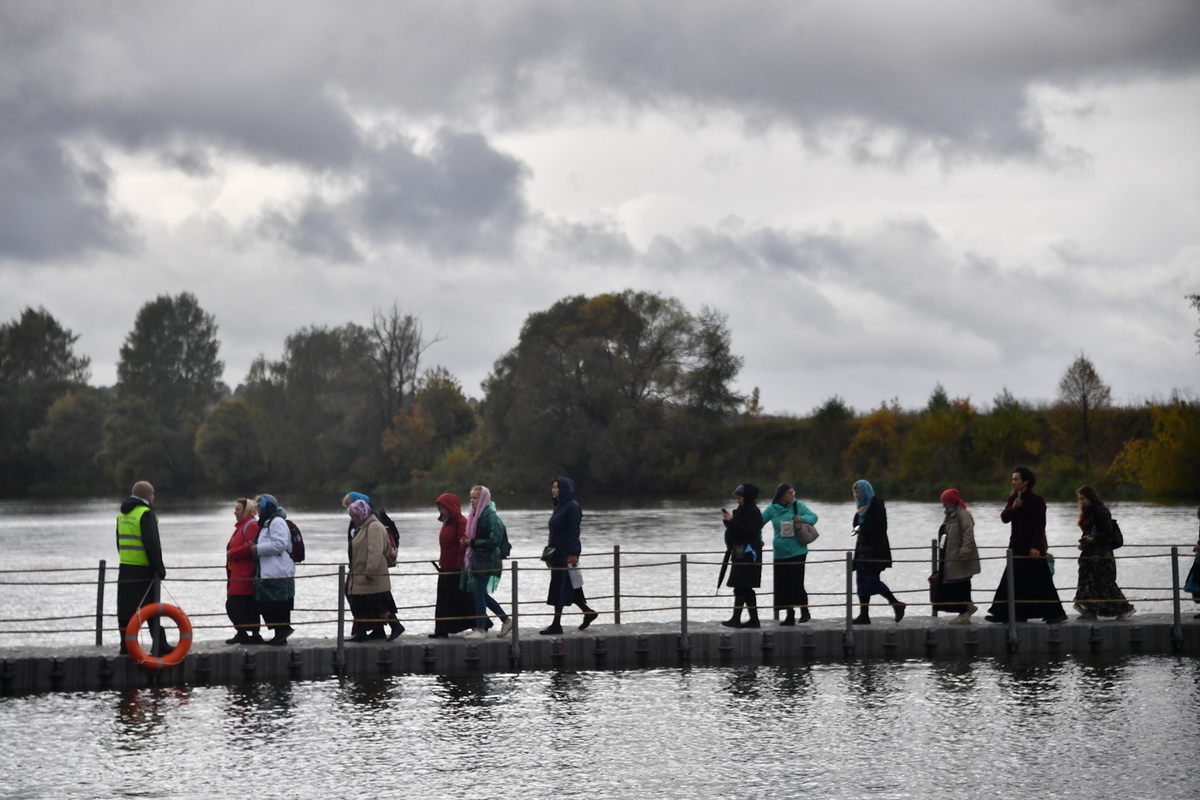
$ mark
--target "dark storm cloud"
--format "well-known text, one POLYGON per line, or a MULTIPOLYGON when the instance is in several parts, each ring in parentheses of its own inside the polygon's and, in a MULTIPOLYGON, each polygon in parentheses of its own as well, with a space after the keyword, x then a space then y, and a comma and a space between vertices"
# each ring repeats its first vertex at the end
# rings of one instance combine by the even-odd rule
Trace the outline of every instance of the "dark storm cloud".
MULTIPOLYGON (((358 198, 359 208, 333 210, 359 220, 359 235, 404 238, 428 229, 433 249, 498 248, 521 212, 504 192, 512 170, 483 141, 444 145, 464 149, 444 161, 483 181, 477 193, 450 175, 433 175, 401 150, 379 152, 355 115, 363 111, 466 130, 514 128, 649 109, 691 114, 734 113, 751 129, 787 125, 815 146, 838 146, 859 159, 896 161, 927 150, 951 162, 966 158, 1039 158, 1054 149, 1028 99, 1032 88, 1195 74, 1200 4, 1189 2, 842 3, 542 2, 425 4, 373 3, 60 3, 45 1, 0 7, 0 207, 16 211, 0 227, 0 257, 33 260, 124 242, 124 230, 110 208, 102 170, 75 165, 72 154, 86 141, 152 155, 190 174, 204 174, 206 149, 327 175, 352 177, 374 158, 382 176, 358 198)), ((345 243, 314 246, 331 254, 347 252, 345 243)))
POLYGON ((361 188, 336 203, 314 198, 304 200, 295 214, 272 209, 259 224, 263 232, 276 237, 301 252, 334 260, 358 261, 362 255, 351 241, 351 234, 379 245, 399 241, 421 246, 437 257, 471 254, 503 255, 509 253, 514 235, 525 219, 526 211, 521 189, 526 170, 518 160, 494 150, 481 135, 441 132, 427 156, 414 151, 409 142, 395 142, 382 149, 365 151, 349 173, 360 180, 361 188))

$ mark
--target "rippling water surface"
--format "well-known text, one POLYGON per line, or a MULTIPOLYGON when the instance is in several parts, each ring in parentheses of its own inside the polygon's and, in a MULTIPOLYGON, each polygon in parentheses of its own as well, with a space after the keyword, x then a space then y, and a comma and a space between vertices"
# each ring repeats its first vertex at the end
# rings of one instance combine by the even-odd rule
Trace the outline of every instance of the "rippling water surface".
POLYGON ((628 798, 913 797, 1196 798, 1200 792, 1200 663, 1193 659, 1137 657, 1115 661, 1061 660, 1042 663, 916 661, 584 673, 534 672, 463 677, 405 676, 370 682, 336 681, 45 695, 0 699, 0 773, 4 797, 199 797, 628 798))

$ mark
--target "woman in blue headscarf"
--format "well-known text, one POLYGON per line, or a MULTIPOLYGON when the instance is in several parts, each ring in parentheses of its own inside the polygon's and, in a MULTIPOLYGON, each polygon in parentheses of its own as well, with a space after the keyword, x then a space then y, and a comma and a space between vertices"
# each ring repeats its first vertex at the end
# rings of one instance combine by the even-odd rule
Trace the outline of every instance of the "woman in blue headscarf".
POLYGON ((881 572, 893 565, 887 530, 887 516, 883 500, 875 496, 873 488, 865 479, 853 483, 852 491, 856 504, 856 512, 852 521, 854 533, 857 537, 854 555, 854 563, 860 607, 860 614, 853 620, 853 624, 870 624, 869 611, 870 596, 880 594, 892 605, 897 623, 901 621, 905 613, 906 604, 898 600, 880 578, 881 572))
POLYGON ((573 481, 565 477, 559 477, 551 483, 551 493, 554 509, 549 521, 549 539, 543 558, 552 571, 546 604, 554 607, 554 617, 551 625, 540 631, 542 635, 562 634, 561 617, 564 608, 569 605, 577 605, 583 613, 583 619, 578 629, 584 630, 599 616, 598 612, 588 606, 582 584, 582 574, 576 569, 581 551, 580 535, 582 511, 574 498, 575 488, 573 481))

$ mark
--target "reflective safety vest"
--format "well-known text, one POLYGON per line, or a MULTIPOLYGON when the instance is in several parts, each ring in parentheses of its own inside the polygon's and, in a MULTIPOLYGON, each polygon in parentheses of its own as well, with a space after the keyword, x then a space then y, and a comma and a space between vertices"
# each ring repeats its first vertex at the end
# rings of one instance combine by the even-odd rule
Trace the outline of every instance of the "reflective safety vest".
POLYGON ((150 564, 142 539, 141 526, 141 520, 145 513, 151 509, 145 505, 139 505, 127 514, 119 514, 117 520, 117 544, 120 564, 149 566, 150 564))

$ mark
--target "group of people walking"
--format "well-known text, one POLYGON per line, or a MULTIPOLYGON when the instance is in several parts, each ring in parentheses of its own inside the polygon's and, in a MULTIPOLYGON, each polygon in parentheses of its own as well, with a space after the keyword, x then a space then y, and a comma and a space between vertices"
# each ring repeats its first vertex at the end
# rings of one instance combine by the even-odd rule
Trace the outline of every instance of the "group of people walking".
MULTIPOLYGON (((763 528, 769 522, 773 531, 774 607, 785 614, 779 625, 804 624, 812 618, 804 571, 818 516, 797 498, 792 485, 782 482, 765 510, 757 508, 758 488, 748 482, 734 489, 735 509, 722 511, 726 551, 721 580, 734 592, 733 614, 720 624, 736 628, 761 627, 756 591, 761 586, 764 551, 763 528)), ((513 621, 494 597, 510 548, 505 525, 486 486, 473 486, 466 515, 457 494, 444 493, 435 500, 440 527, 435 626, 430 638, 483 638, 493 626, 489 612, 499 620, 499 636, 509 635, 513 621)), ((294 541, 286 512, 271 494, 234 502, 235 527, 226 549, 227 592, 226 611, 237 632, 225 643, 285 645, 290 635, 295 593, 294 541), (274 633, 268 641, 260 633, 263 624, 274 633)), ((367 495, 352 491, 342 499, 348 515, 348 576, 344 589, 354 620, 349 641, 394 640, 404 631, 391 590, 389 563, 395 563, 395 525, 367 495)), ((1020 466, 1012 474, 1012 490, 1000 517, 1012 527, 1008 545, 1014 556, 1011 580, 1016 620, 1040 619, 1052 624, 1068 619, 1053 580, 1053 561, 1046 541, 1046 502, 1034 490, 1036 475, 1020 466)), ((140 607, 159 601, 159 582, 166 577, 151 484, 140 480, 121 507, 116 530, 119 556, 118 623, 122 631, 140 607)), ((1077 492, 1080 527, 1078 581, 1074 606, 1084 621, 1105 617, 1128 618, 1134 611, 1117 584, 1114 546, 1120 546, 1120 531, 1093 486, 1081 486, 1077 492)), ((574 605, 582 613, 581 630, 587 629, 600 614, 587 604, 580 568, 582 512, 571 479, 561 476, 550 483, 552 509, 542 561, 552 570, 546 603, 554 609, 553 621, 540 634, 561 635, 563 610, 574 605)), ((940 527, 938 567, 929 580, 931 600, 937 609, 958 615, 949 624, 968 624, 978 608, 972 601, 972 578, 982 572, 972 516, 958 489, 947 489, 940 497, 945 516, 940 527)), ((867 480, 858 480, 851 486, 856 507, 850 524, 855 541, 853 560, 859 608, 853 624, 870 624, 870 598, 881 595, 899 623, 907 610, 880 576, 893 566, 886 506, 867 480)), ((990 622, 1007 622, 1010 578, 1007 566, 985 617, 990 622)), ((167 642, 156 617, 148 621, 155 651, 166 651, 167 642)), ((1187 586, 1200 604, 1200 554, 1187 586)))
MULTIPOLYGON (((811 618, 804 578, 808 547, 797 534, 801 525, 815 525, 818 516, 796 498, 791 484, 780 484, 770 505, 761 512, 756 505, 759 489, 747 482, 733 491, 737 509, 722 511, 729 578, 725 584, 734 591, 733 615, 720 624, 733 628, 761 627, 754 589, 760 588, 764 545, 762 530, 767 521, 774 525, 774 607, 786 613, 779 625, 803 624, 811 618)), ((1046 541, 1046 502, 1033 491, 1037 476, 1024 466, 1013 471, 1011 492, 1000 519, 1012 527, 1008 546, 1013 550, 1012 587, 1016 620, 1042 619, 1051 625, 1068 619, 1053 581, 1053 561, 1046 541)), ((1079 507, 1079 576, 1074 605, 1083 621, 1106 617, 1126 618, 1135 612, 1117 585, 1114 546, 1120 546, 1119 531, 1093 486, 1081 486, 1077 492, 1079 507)), ((929 577, 931 601, 938 610, 957 614, 950 624, 969 624, 978 607, 972 602, 972 578, 982 572, 972 517, 958 489, 946 489, 940 497, 945 517, 939 529, 938 569, 929 577)), ((870 599, 877 594, 887 602, 897 623, 905 617, 906 608, 880 576, 893 565, 885 504, 867 480, 858 480, 851 486, 856 508, 851 524, 855 542, 853 561, 859 610, 852 624, 870 624, 870 599)), ((1008 621, 1009 577, 1007 566, 984 619, 990 622, 1008 621)))

